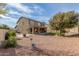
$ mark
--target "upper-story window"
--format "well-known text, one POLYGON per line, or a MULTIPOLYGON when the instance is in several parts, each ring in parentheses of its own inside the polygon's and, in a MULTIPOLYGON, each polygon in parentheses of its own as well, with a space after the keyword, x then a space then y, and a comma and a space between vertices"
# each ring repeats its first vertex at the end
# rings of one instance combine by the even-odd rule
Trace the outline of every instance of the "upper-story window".
POLYGON ((24 22, 21 23, 24 24, 24 22))
POLYGON ((34 21, 30 21, 30 25, 33 26, 34 25, 34 21))
POLYGON ((38 27, 39 26, 37 21, 34 21, 34 26, 38 27))
POLYGON ((41 25, 42 26, 44 26, 43 22, 41 25))
POLYGON ((38 23, 38 26, 41 26, 41 23, 38 23))

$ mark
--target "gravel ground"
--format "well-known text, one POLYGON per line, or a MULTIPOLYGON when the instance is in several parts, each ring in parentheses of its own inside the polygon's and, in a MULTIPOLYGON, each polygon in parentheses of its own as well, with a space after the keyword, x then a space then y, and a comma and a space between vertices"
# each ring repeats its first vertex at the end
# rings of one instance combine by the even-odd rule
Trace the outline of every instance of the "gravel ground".
POLYGON ((28 38, 19 38, 21 39, 17 40, 18 46, 15 48, 4 49, 0 48, 0 55, 5 56, 5 55, 10 56, 42 56, 40 55, 46 56, 44 55, 52 56, 56 56, 54 55, 59 56, 63 55, 64 57, 64 55, 67 56, 72 55, 70 56, 76 55, 77 56, 78 55, 79 57, 79 37, 65 37, 51 36, 45 35, 47 36, 43 35, 32 35, 33 41, 32 41, 28 38), (33 51, 31 44, 34 43, 35 44, 35 48, 33 51))

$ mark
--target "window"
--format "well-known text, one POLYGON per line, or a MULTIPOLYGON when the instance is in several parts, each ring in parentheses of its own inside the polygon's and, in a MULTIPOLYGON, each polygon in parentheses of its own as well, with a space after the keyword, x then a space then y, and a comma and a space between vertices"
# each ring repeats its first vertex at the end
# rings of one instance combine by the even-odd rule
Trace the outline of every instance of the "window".
POLYGON ((24 22, 21 23, 24 24, 24 22))
POLYGON ((41 26, 40 22, 39 24, 38 22, 38 26, 41 26))

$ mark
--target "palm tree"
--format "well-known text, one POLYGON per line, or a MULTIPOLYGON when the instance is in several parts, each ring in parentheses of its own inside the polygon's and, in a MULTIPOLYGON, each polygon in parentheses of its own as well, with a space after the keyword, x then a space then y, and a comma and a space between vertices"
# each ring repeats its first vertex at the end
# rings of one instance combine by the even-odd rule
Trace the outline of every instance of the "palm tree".
POLYGON ((0 3, 0 14, 6 14, 6 10, 4 10, 4 7, 7 5, 4 3, 0 3))

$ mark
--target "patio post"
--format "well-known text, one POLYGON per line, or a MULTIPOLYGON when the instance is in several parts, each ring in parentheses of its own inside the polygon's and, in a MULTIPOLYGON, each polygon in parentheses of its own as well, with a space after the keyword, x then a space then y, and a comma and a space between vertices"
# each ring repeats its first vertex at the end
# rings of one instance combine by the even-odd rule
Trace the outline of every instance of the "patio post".
POLYGON ((32 35, 34 32, 34 26, 32 29, 32 35))

